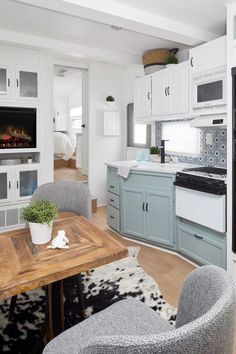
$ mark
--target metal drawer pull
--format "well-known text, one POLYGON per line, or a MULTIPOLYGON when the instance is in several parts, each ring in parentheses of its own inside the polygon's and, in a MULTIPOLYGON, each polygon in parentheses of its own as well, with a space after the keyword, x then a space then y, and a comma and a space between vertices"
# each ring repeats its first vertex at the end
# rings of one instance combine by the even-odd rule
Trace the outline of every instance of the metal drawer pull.
POLYGON ((109 200, 112 202, 114 202, 114 200, 112 199, 109 200))
POLYGON ((11 188, 11 182, 9 180, 9 191, 11 188))
POLYGON ((115 187, 111 185, 110 184, 110 188, 114 189, 115 187))
POLYGON ((116 218, 115 217, 111 215, 109 217, 112 219, 116 218))
POLYGON ((198 239, 201 239, 202 241, 203 237, 204 236, 200 236, 196 234, 194 234, 194 237, 198 239))
POLYGON ((143 211, 145 211, 145 202, 143 202, 142 207, 143 211))
POLYGON ((146 212, 148 212, 148 203, 146 203, 146 212))
POLYGON ((8 78, 7 82, 8 80, 8 87, 10 87, 10 79, 8 78))

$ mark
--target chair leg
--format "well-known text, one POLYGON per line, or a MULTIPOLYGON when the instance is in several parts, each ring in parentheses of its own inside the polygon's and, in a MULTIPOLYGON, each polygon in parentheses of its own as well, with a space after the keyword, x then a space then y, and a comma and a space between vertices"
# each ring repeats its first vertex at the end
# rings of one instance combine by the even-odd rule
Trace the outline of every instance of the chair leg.
POLYGON ((79 274, 78 277, 78 295, 80 311, 80 315, 83 321, 86 318, 85 313, 85 308, 84 293, 83 289, 82 280, 81 274, 79 274))
POLYGON ((17 295, 13 296, 11 298, 9 309, 8 320, 11 321, 14 315, 14 311, 17 299, 17 295))

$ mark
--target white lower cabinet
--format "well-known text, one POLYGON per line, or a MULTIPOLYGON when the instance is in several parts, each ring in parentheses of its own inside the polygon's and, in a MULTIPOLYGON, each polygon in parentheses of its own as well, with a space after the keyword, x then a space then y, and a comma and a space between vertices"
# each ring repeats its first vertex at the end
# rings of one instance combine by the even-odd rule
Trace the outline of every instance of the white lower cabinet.
POLYGON ((0 167, 0 229, 11 228, 9 227, 18 226, 24 223, 22 216, 22 208, 27 205, 33 193, 40 184, 39 176, 40 169, 39 164, 30 164, 28 165, 23 165, 4 167, 0 167))

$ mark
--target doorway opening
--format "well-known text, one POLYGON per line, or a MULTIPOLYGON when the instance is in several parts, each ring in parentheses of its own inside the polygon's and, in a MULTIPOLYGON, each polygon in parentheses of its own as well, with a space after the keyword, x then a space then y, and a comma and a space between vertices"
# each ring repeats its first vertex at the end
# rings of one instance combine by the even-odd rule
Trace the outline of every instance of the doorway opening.
POLYGON ((87 70, 63 65, 54 65, 53 92, 53 111, 54 133, 54 181, 76 180, 88 183, 88 159, 87 114, 87 70))

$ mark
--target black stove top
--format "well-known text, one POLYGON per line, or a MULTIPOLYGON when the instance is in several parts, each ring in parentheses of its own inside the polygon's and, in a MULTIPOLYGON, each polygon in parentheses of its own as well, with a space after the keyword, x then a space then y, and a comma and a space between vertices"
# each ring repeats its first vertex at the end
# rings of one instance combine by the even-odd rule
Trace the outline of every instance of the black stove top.
POLYGON ((226 183, 227 169, 219 168, 208 166, 203 166, 201 167, 185 168, 182 172, 177 172, 176 177, 176 181, 175 179, 174 185, 185 188, 191 189, 208 193, 222 195, 226 194, 226 183))
POLYGON ((227 169, 214 167, 208 166, 203 166, 201 167, 186 168, 182 171, 185 172, 193 171, 196 172, 201 172, 209 174, 222 175, 227 175, 227 169))

